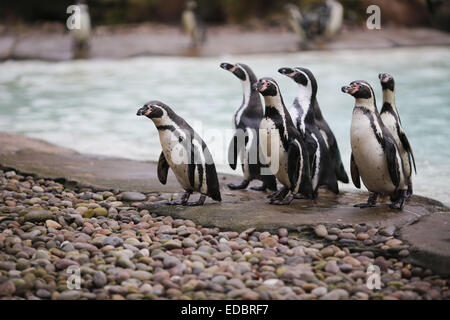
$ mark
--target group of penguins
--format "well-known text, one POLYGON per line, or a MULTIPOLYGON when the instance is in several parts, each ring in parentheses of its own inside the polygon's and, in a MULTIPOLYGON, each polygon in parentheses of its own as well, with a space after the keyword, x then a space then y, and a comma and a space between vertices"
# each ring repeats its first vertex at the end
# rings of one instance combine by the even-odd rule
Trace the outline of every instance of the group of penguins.
MULTIPOLYGON (((298 94, 290 111, 286 108, 277 82, 271 77, 257 78, 249 66, 241 63, 222 63, 219 67, 230 72, 242 82, 243 100, 233 117, 234 134, 228 150, 228 160, 232 169, 236 169, 238 153, 240 154, 244 180, 239 184, 227 184, 230 189, 245 189, 253 179, 262 180, 262 185, 251 189, 263 191, 268 189, 274 192, 268 196, 270 204, 289 205, 294 199, 316 199, 320 187, 325 187, 335 194, 339 194, 338 181, 348 183, 349 179, 342 163, 339 148, 334 135, 321 113, 317 99, 318 83, 311 71, 303 67, 280 68, 278 72, 292 79, 298 86, 298 94), (259 95, 263 96, 265 104, 264 109, 259 95), (283 186, 277 191, 277 180, 283 186), (272 162, 278 162, 275 171, 272 162), (253 154, 258 154, 255 162, 253 154)), ((383 106, 380 114, 376 106, 374 91, 367 81, 353 81, 347 86, 342 87, 342 91, 355 98, 351 127, 351 146, 352 152, 350 161, 351 175, 354 185, 360 189, 360 179, 371 193, 367 202, 354 205, 362 208, 375 207, 378 195, 390 196, 392 209, 402 209, 406 200, 412 196, 412 167, 416 165, 411 147, 401 125, 399 114, 395 105, 394 80, 392 76, 384 73, 379 75, 383 93, 383 106)), ((186 193, 179 199, 168 204, 189 205, 203 205, 207 196, 221 202, 220 188, 214 162, 206 144, 187 122, 161 101, 154 100, 147 103, 137 111, 137 116, 146 116, 153 121, 158 131, 162 148, 157 171, 159 181, 165 185, 170 167, 186 193), (197 202, 188 202, 190 195, 195 191, 201 194, 197 202)))

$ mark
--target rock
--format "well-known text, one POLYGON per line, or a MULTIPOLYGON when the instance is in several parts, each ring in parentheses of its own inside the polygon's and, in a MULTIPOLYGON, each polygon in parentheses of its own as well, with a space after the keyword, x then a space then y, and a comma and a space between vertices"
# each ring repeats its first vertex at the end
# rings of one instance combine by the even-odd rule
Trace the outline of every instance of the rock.
POLYGON ((36 296, 42 299, 50 299, 52 294, 51 293, 51 292, 45 289, 41 289, 43 288, 36 290, 36 296))
POLYGON ((338 237, 341 239, 356 240, 356 236, 352 233, 340 232, 342 233, 339 233, 338 237))
POLYGON ((358 240, 362 240, 363 241, 369 239, 370 235, 369 237, 369 234, 365 233, 358 233, 356 237, 358 240))
POLYGON ((46 223, 47 228, 60 229, 62 227, 58 222, 51 220, 46 220, 45 225, 46 223))
POLYGON ((38 186, 33 186, 32 189, 33 191, 39 193, 43 193, 44 191, 44 189, 42 187, 38 186))
POLYGON ((386 245, 390 247, 393 247, 402 245, 404 243, 400 240, 396 239, 391 239, 387 241, 386 240, 386 245))
POLYGON ((319 299, 322 300, 343 300, 348 299, 349 295, 348 292, 342 289, 335 289, 330 292, 324 295, 319 299))
POLYGON ((314 229, 315 234, 319 237, 324 238, 328 235, 328 232, 325 226, 321 224, 318 224, 314 229))
POLYGON ((111 245, 115 247, 121 246, 123 244, 123 240, 121 238, 113 236, 109 236, 104 239, 103 243, 106 247, 106 245, 111 245))
POLYGON ((318 287, 314 289, 310 292, 313 294, 319 297, 320 297, 326 294, 328 290, 327 289, 326 287, 318 287))
POLYGON ((107 279, 105 275, 102 271, 96 271, 93 276, 93 280, 94 284, 97 288, 103 288, 107 283, 107 279))
POLYGON ((173 267, 179 264, 180 262, 176 257, 172 256, 166 256, 163 261, 163 263, 164 267, 169 268, 173 267))
POLYGON ((325 271, 331 273, 337 273, 339 272, 339 268, 336 261, 334 260, 330 260, 325 267, 325 271))
POLYGON ((144 194, 137 192, 123 192, 121 195, 121 200, 126 201, 132 202, 135 201, 142 201, 146 200, 146 196, 144 194))
POLYGON ((117 266, 125 268, 135 269, 135 265, 130 259, 125 256, 120 256, 122 257, 119 257, 116 263, 117 266))
POLYGON ((52 218, 53 216, 49 211, 41 209, 34 209, 24 215, 24 220, 28 222, 40 222, 48 220, 52 218))
POLYGON ((170 250, 175 249, 180 249, 182 248, 182 244, 181 241, 177 240, 170 240, 163 244, 165 248, 170 250))
POLYGON ((263 239, 262 238, 261 243, 265 246, 271 248, 278 246, 278 242, 272 237, 267 237, 263 239))
POLYGON ((14 283, 11 281, 7 281, 0 285, 0 297, 9 297, 13 295, 15 293, 16 289, 14 283))
POLYGON ((396 226, 391 225, 389 226, 388 226, 384 228, 379 231, 379 234, 383 236, 393 236, 394 233, 396 228, 394 227, 396 226))
POLYGON ((68 290, 70 291, 65 291, 60 294, 57 299, 60 300, 76 300, 80 298, 80 292, 75 290, 68 290))
POLYGON ((285 228, 280 228, 278 231, 278 235, 281 237, 287 237, 288 235, 288 230, 285 228))
POLYGON ((188 238, 184 238, 182 242, 183 247, 188 248, 196 248, 197 246, 196 241, 192 240, 194 239, 188 238))
POLYGON ((68 259, 64 259, 66 258, 62 259, 61 259, 55 262, 55 266, 57 270, 64 270, 68 268, 68 267, 72 265, 79 266, 78 262, 68 259))
POLYGON ((131 277, 134 278, 141 280, 139 281, 144 281, 152 279, 152 274, 149 272, 140 270, 136 270, 131 272, 131 277))
POLYGON ((101 207, 100 207, 93 209, 93 211, 94 215, 98 217, 99 216, 105 216, 105 218, 108 214, 108 212, 105 208, 101 207))
POLYGON ((347 273, 353 270, 353 266, 350 264, 344 263, 346 264, 341 264, 339 267, 342 272, 347 273))

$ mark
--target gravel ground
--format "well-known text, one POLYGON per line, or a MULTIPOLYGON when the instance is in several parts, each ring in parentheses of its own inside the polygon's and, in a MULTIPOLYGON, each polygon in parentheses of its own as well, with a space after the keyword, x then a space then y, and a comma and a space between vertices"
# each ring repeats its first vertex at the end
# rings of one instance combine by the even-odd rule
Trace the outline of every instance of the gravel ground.
POLYGON ((450 299, 449 280, 403 261, 409 254, 408 245, 397 239, 395 227, 378 228, 370 225, 318 226, 293 232, 280 228, 276 234, 249 229, 241 233, 203 227, 191 221, 158 216, 143 208, 144 202, 165 200, 171 195, 145 194, 136 192, 98 191, 85 188, 69 187, 52 180, 20 175, 13 171, 0 171, 0 299, 250 299, 450 299), (381 289, 369 290, 365 282, 374 278, 373 274, 365 272, 371 264, 381 269, 381 289), (69 285, 76 285, 77 271, 80 275, 80 290, 69 285))

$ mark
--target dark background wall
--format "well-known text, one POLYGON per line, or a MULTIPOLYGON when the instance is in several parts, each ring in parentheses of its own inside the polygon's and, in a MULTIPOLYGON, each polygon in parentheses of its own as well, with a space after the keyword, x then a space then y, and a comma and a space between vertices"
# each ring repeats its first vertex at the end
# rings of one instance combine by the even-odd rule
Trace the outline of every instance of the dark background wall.
MULTIPOLYGON (((152 22, 178 23, 184 7, 184 0, 87 0, 94 25, 105 25, 129 23, 152 22)), ((245 23, 249 20, 256 18, 265 20, 269 23, 279 20, 283 13, 283 6, 288 3, 295 3, 302 9, 306 9, 322 0, 198 0, 198 11, 203 20, 210 24, 237 23, 245 23)), ((348 21, 362 23, 367 16, 365 11, 369 4, 377 4, 381 6, 383 22, 406 26, 415 25, 426 25, 432 21, 427 5, 427 0, 341 0, 345 8, 345 16, 348 21)), ((0 5, 0 22, 4 24, 17 23, 28 23, 54 21, 64 22, 67 18, 66 9, 69 5, 74 4, 76 0, 1 0, 0 5)))

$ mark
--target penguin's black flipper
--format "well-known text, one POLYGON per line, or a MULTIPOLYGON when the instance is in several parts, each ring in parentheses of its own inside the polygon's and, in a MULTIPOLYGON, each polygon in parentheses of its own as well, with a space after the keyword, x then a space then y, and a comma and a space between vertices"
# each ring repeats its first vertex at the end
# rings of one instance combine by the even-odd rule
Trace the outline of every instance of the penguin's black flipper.
POLYGON ((407 139, 406 135, 403 131, 399 131, 399 137, 402 144, 405 150, 409 153, 410 161, 411 163, 411 157, 414 168, 415 173, 417 174, 416 166, 414 157, 412 149, 408 139, 407 139))
POLYGON ((211 153, 206 145, 202 140, 203 156, 204 154, 206 173, 206 179, 208 194, 212 199, 217 201, 221 201, 220 187, 216 170, 214 162, 211 153))
POLYGON ((288 153, 288 173, 291 185, 291 187, 292 191, 295 187, 297 183, 299 176, 299 164, 300 152, 299 148, 296 144, 292 143, 289 144, 288 153))
POLYGON ((258 150, 259 141, 257 133, 254 132, 253 129, 246 129, 245 144, 246 155, 248 163, 249 171, 251 177, 256 177, 260 174, 260 170, 258 150))
POLYGON ((399 187, 398 186, 400 182, 400 177, 399 164, 396 155, 397 152, 395 142, 394 142, 389 138, 385 138, 385 151, 388 169, 391 180, 395 187, 399 187))
POLYGON ((353 154, 351 154, 351 158, 350 163, 352 180, 355 186, 359 189, 361 188, 360 177, 359 170, 355 162, 353 154))
POLYGON ((231 169, 235 170, 237 165, 237 156, 238 154, 237 149, 238 151, 237 144, 237 138, 236 133, 235 133, 232 138, 229 145, 228 152, 228 162, 231 169))
POLYGON ((167 177, 168 173, 169 165, 165 157, 163 152, 161 152, 158 162, 157 171, 158 178, 161 183, 165 185, 167 181, 167 177))

